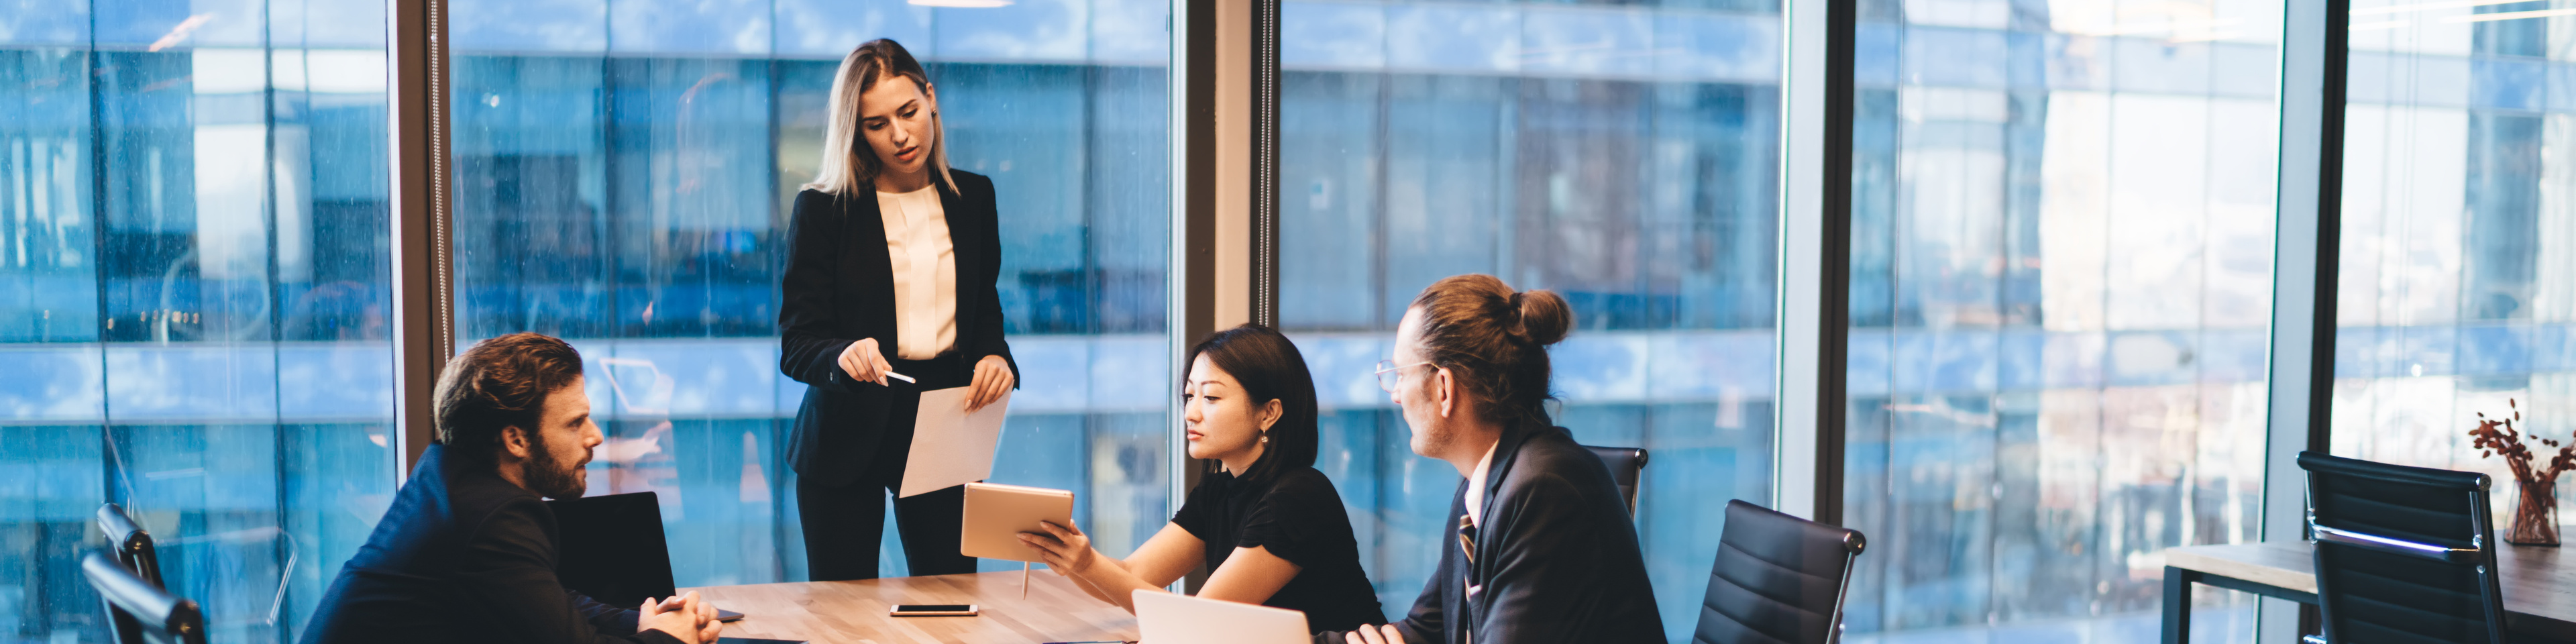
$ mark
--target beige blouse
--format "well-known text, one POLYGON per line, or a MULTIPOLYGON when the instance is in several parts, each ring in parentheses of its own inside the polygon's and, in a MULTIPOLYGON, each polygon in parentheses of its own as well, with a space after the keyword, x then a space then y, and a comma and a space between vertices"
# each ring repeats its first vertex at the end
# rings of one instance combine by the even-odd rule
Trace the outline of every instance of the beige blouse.
POLYGON ((898 359, 917 360, 930 359, 952 348, 956 338, 956 270, 954 249, 936 184, 906 193, 877 192, 892 269, 897 321, 897 343, 894 354, 898 359))

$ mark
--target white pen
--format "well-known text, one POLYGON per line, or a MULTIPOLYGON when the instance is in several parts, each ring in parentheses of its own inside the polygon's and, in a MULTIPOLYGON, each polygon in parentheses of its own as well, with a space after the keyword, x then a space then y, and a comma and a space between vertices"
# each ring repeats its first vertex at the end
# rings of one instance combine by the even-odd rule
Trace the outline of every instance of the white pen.
POLYGON ((889 370, 885 374, 886 376, 909 383, 917 384, 917 380, 911 377, 898 373, 893 372, 889 370))

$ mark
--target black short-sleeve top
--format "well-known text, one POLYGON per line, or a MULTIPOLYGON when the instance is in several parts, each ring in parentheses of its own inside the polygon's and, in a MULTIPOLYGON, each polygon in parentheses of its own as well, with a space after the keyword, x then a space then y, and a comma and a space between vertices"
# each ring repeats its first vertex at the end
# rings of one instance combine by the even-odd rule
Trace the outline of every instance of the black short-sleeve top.
POLYGON ((1171 521, 1203 541, 1208 570, 1217 570, 1236 548, 1265 547, 1268 552, 1300 567, 1299 573, 1263 604, 1305 612, 1310 630, 1352 630, 1361 625, 1386 623, 1377 596, 1360 564, 1354 533, 1336 489, 1325 475, 1311 467, 1300 467, 1272 478, 1268 483, 1247 482, 1222 472, 1204 476, 1171 521))

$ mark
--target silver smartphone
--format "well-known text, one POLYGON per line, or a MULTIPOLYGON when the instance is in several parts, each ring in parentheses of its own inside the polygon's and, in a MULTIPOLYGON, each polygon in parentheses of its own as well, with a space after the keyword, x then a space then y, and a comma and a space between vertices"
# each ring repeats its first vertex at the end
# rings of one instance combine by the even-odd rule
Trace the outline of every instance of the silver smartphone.
POLYGON ((942 604, 908 605, 899 604, 892 607, 888 614, 893 617, 948 616, 974 616, 979 614, 978 606, 971 604, 942 604))

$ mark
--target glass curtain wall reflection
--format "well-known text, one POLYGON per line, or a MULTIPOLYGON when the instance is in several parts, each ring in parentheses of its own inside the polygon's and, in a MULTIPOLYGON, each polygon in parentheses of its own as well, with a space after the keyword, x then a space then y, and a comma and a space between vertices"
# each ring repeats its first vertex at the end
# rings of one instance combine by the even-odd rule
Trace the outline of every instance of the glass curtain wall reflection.
POLYGON ((200 602, 216 642, 291 641, 337 567, 364 539, 390 499, 393 478, 385 172, 385 73, 382 4, 234 0, 154 3, 16 3, 0 14, 0 471, 0 613, 0 641, 108 642, 100 601, 78 571, 82 552, 105 545, 92 524, 101 503, 120 503, 160 543, 160 562, 171 591, 200 602))
MULTIPOLYGON (((1092 387, 1095 373, 1112 382, 1168 382, 1164 262, 1168 254, 1167 3, 1132 0, 1025 1, 987 8, 937 8, 889 0, 732 3, 458 0, 452 2, 459 344, 519 330, 565 336, 585 353, 591 398, 609 438, 591 467, 593 494, 657 491, 679 585, 688 586, 803 580, 805 562, 783 442, 805 387, 778 374, 777 304, 792 197, 816 173, 830 81, 841 57, 869 38, 895 38, 926 63, 941 102, 953 166, 991 177, 997 189, 1004 256, 1000 292, 1021 378, 993 481, 1076 490, 1079 520, 1106 553, 1123 554, 1167 521, 1166 387, 1092 387)), ((905 574, 895 531, 888 529, 884 575, 905 574)))
POLYGON ((2479 418, 2524 413, 2522 427, 2563 442, 2576 427, 2576 360, 2576 266, 2565 253, 2576 246, 2576 211, 2569 200, 2576 176, 2566 154, 2576 147, 2576 98, 2567 93, 2576 53, 2571 20, 2544 2, 2496 3, 2472 7, 2385 0, 2360 0, 2352 8, 2332 425, 2332 451, 2338 455, 2403 464, 2491 473, 2499 530, 2509 527, 2515 478, 2501 459, 2481 458, 2467 433, 2479 418))
MULTIPOLYGON (((1847 618, 1854 641, 2153 641, 2165 547, 2252 540, 2258 536, 2277 127, 2275 56, 2282 4, 2275 0, 2221 0, 2146 4, 2085 0, 1863 1, 1856 86, 1848 427, 1844 519, 1873 540, 1854 577, 1847 618)), ((2250 639, 2251 597, 2209 592, 2194 637, 2250 639)))
POLYGON ((1447 504, 1460 479, 1452 467, 1411 453, 1408 429, 1369 373, 1388 353, 1395 324, 1418 290, 1447 275, 1490 272, 1521 288, 1556 289, 1575 307, 1577 330, 1553 351, 1559 422, 1585 444, 1648 449, 1636 518, 1668 636, 1687 643, 1717 547, 1723 506, 1730 497, 1771 503, 1772 359, 1776 250, 1780 17, 1776 3, 1521 4, 1353 3, 1290 0, 1282 8, 1281 321, 1311 363, 1323 409, 1319 468, 1333 479, 1349 509, 1365 566, 1391 618, 1409 609, 1434 565, 1447 504))

